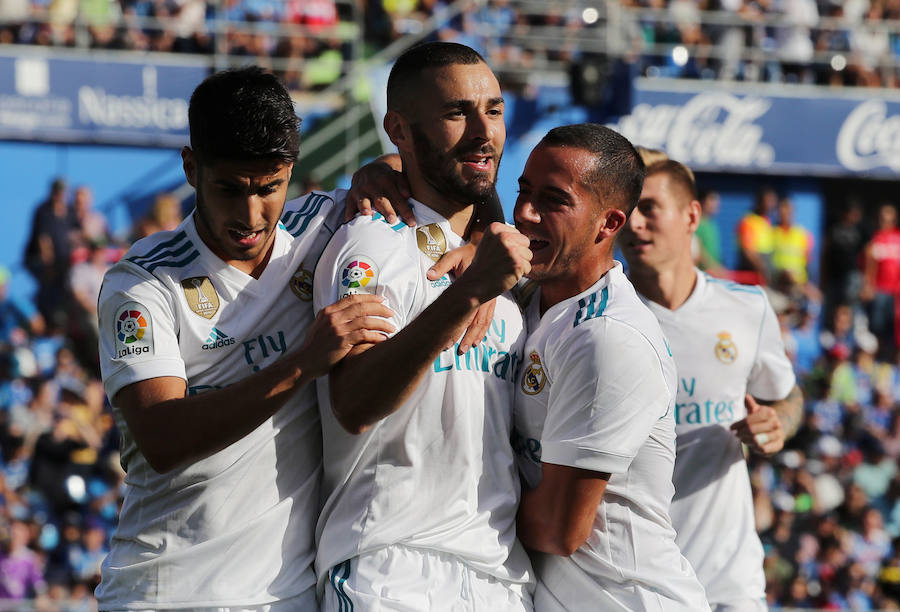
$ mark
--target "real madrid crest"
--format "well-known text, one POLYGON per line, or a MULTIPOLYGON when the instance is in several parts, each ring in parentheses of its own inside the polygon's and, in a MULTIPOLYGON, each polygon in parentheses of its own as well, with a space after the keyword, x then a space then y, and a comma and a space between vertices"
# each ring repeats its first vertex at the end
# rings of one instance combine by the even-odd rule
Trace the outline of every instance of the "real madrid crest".
POLYGON ((439 224, 433 223, 416 228, 416 236, 418 248, 427 256, 434 261, 437 262, 446 250, 447 245, 446 238, 442 229, 439 224))
POLYGON ((720 332, 718 335, 718 341, 715 346, 715 355, 718 360, 726 364, 731 364, 735 362, 738 354, 738 350, 731 338, 731 334, 728 332, 720 332))
POLYGON ((529 356, 531 363, 525 367, 521 385, 523 392, 529 395, 535 395, 541 392, 545 385, 546 381, 546 376, 539 356, 536 351, 532 351, 529 356))
POLYGON ((210 319, 215 315, 219 307, 220 302, 216 291, 208 277, 191 277, 181 281, 187 302, 192 311, 205 318, 210 319))
POLYGON ((304 268, 304 264, 302 262, 296 271, 289 281, 289 285, 294 294, 301 300, 307 302, 311 301, 313 297, 313 274, 304 268))

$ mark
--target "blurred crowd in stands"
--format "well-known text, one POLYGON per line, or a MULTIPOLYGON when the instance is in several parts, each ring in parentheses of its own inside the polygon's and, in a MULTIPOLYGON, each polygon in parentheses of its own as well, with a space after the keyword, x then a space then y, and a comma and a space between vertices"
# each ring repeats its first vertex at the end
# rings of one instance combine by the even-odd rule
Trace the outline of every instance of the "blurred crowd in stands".
POLYGON ((35 599, 40 611, 83 612, 96 609, 93 594, 121 501, 124 476, 118 457, 119 437, 99 375, 97 348, 97 301, 104 272, 125 252, 127 243, 160 230, 174 229, 182 219, 181 202, 169 194, 159 194, 145 218, 138 219, 130 235, 118 242, 110 233, 104 215, 93 208, 91 188, 84 184, 71 189, 62 178, 51 183, 47 199, 36 208, 22 261, 38 286, 32 301, 18 300, 9 293, 10 270, 0 265, 0 610, 16 609, 16 601, 35 599))
POLYGON ((897 59, 900 49, 900 0, 623 0, 591 3, 580 0, 559 0, 544 3, 513 0, 186 0, 3 0, 0 4, 0 43, 13 43, 200 54, 227 54, 274 69, 291 88, 316 90, 343 76, 355 58, 367 56, 403 36, 433 32, 430 37, 459 41, 480 50, 497 71, 565 70, 571 62, 605 58, 608 52, 625 59, 633 71, 652 76, 883 87, 900 87, 897 59))
POLYGON ((754 206, 735 228, 740 253, 736 270, 723 269, 715 220, 719 200, 715 191, 700 194, 705 217, 696 235, 696 261, 711 274, 764 285, 780 320, 784 340, 805 395, 804 423, 796 436, 772 459, 753 456, 750 460, 756 520, 766 553, 767 596, 771 607, 867 610, 900 610, 900 436, 900 230, 897 225, 897 208, 891 203, 847 204, 839 220, 825 230, 821 264, 822 284, 813 284, 809 274, 813 232, 795 223, 791 200, 766 187, 757 194, 754 206))

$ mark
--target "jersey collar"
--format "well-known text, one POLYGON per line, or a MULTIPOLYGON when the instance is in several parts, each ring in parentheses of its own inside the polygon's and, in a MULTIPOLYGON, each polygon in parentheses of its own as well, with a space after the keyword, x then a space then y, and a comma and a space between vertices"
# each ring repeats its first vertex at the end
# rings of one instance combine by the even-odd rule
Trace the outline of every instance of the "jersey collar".
POLYGON ((248 291, 255 294, 261 291, 267 277, 272 274, 277 274, 277 269, 288 264, 289 257, 285 257, 289 246, 282 231, 276 227, 273 250, 269 260, 259 279, 254 278, 248 274, 228 264, 217 255, 213 253, 199 235, 197 230, 195 217, 197 213, 195 209, 181 225, 192 242, 196 245, 205 269, 242 291, 248 291))
POLYGON ((708 280, 706 273, 695 267, 694 268, 696 279, 695 284, 691 293, 685 301, 678 308, 671 310, 647 298, 642 294, 636 291, 639 297, 658 318, 663 317, 672 316, 676 313, 688 312, 692 310, 696 304, 700 303, 705 292, 708 280))
POLYGON ((449 220, 420 201, 410 198, 409 203, 416 219, 417 225, 420 227, 432 224, 436 224, 440 225, 444 231, 447 242, 447 250, 455 248, 465 243, 464 240, 452 231, 449 220))
POLYGON ((624 273, 622 263, 614 259, 613 266, 590 287, 582 292, 553 305, 544 313, 543 317, 539 317, 540 307, 540 286, 535 292, 528 304, 529 318, 529 322, 532 322, 532 316, 536 316, 538 320, 542 318, 555 316, 557 312, 566 308, 572 303, 596 293, 613 284, 620 278, 624 279, 624 273))

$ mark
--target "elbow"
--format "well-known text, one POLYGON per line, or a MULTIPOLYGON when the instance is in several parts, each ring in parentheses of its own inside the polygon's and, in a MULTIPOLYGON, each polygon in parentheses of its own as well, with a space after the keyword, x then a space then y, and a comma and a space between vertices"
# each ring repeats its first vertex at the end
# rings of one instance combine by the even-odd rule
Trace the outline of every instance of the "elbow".
POLYGON ((344 430, 351 435, 356 436, 363 434, 371 428, 371 425, 345 420, 341 420, 339 417, 338 421, 344 430))
POLYGON ((582 533, 572 529, 562 529, 558 531, 547 530, 538 535, 530 535, 522 532, 519 537, 526 548, 543 553, 567 557, 575 553, 587 540, 589 533, 582 533))
POLYGON ((349 394, 345 391, 340 391, 347 386, 337 380, 332 372, 330 379, 330 396, 332 413, 339 424, 347 433, 356 436, 366 432, 375 424, 367 419, 366 415, 371 414, 371 408, 374 401, 371 397, 361 398, 356 394, 349 394))
POLYGON ((359 418, 359 411, 355 410, 351 407, 343 407, 334 401, 332 407, 332 411, 336 419, 342 428, 348 433, 355 436, 360 435, 371 429, 372 425, 359 418))
POLYGON ((566 532, 559 535, 552 544, 554 549, 551 554, 568 557, 575 553, 587 540, 588 534, 582 534, 573 530, 566 530, 566 532))

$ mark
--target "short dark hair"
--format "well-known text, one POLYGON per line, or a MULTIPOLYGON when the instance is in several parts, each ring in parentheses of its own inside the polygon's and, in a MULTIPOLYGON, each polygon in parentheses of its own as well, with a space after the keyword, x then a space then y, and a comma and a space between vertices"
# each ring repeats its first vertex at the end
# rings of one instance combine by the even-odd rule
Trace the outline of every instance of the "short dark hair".
POLYGON ((650 164, 646 169, 646 178, 656 174, 664 174, 668 176, 671 183, 680 187, 689 198, 688 202, 692 201, 697 199, 697 189, 692 171, 685 165, 677 161, 670 159, 650 164))
POLYGON ((289 164, 295 160, 299 151, 300 137, 299 130, 300 120, 295 113, 291 99, 284 85, 273 75, 257 67, 247 67, 216 73, 205 79, 192 93, 189 109, 190 143, 195 155, 202 161, 221 159, 233 160, 278 159, 289 164))
POLYGON ((474 49, 458 43, 439 41, 420 44, 411 48, 398 57, 391 70, 387 84, 387 109, 404 113, 408 101, 418 93, 417 84, 422 72, 431 68, 438 68, 453 65, 472 65, 485 62, 484 58, 474 49))
POLYGON ((644 179, 645 167, 640 156, 632 144, 623 136, 611 129, 598 124, 583 123, 552 128, 543 138, 537 146, 570 147, 585 150, 594 155, 594 167, 582 177, 585 185, 594 190, 604 205, 611 205, 629 213, 639 199, 644 179))

